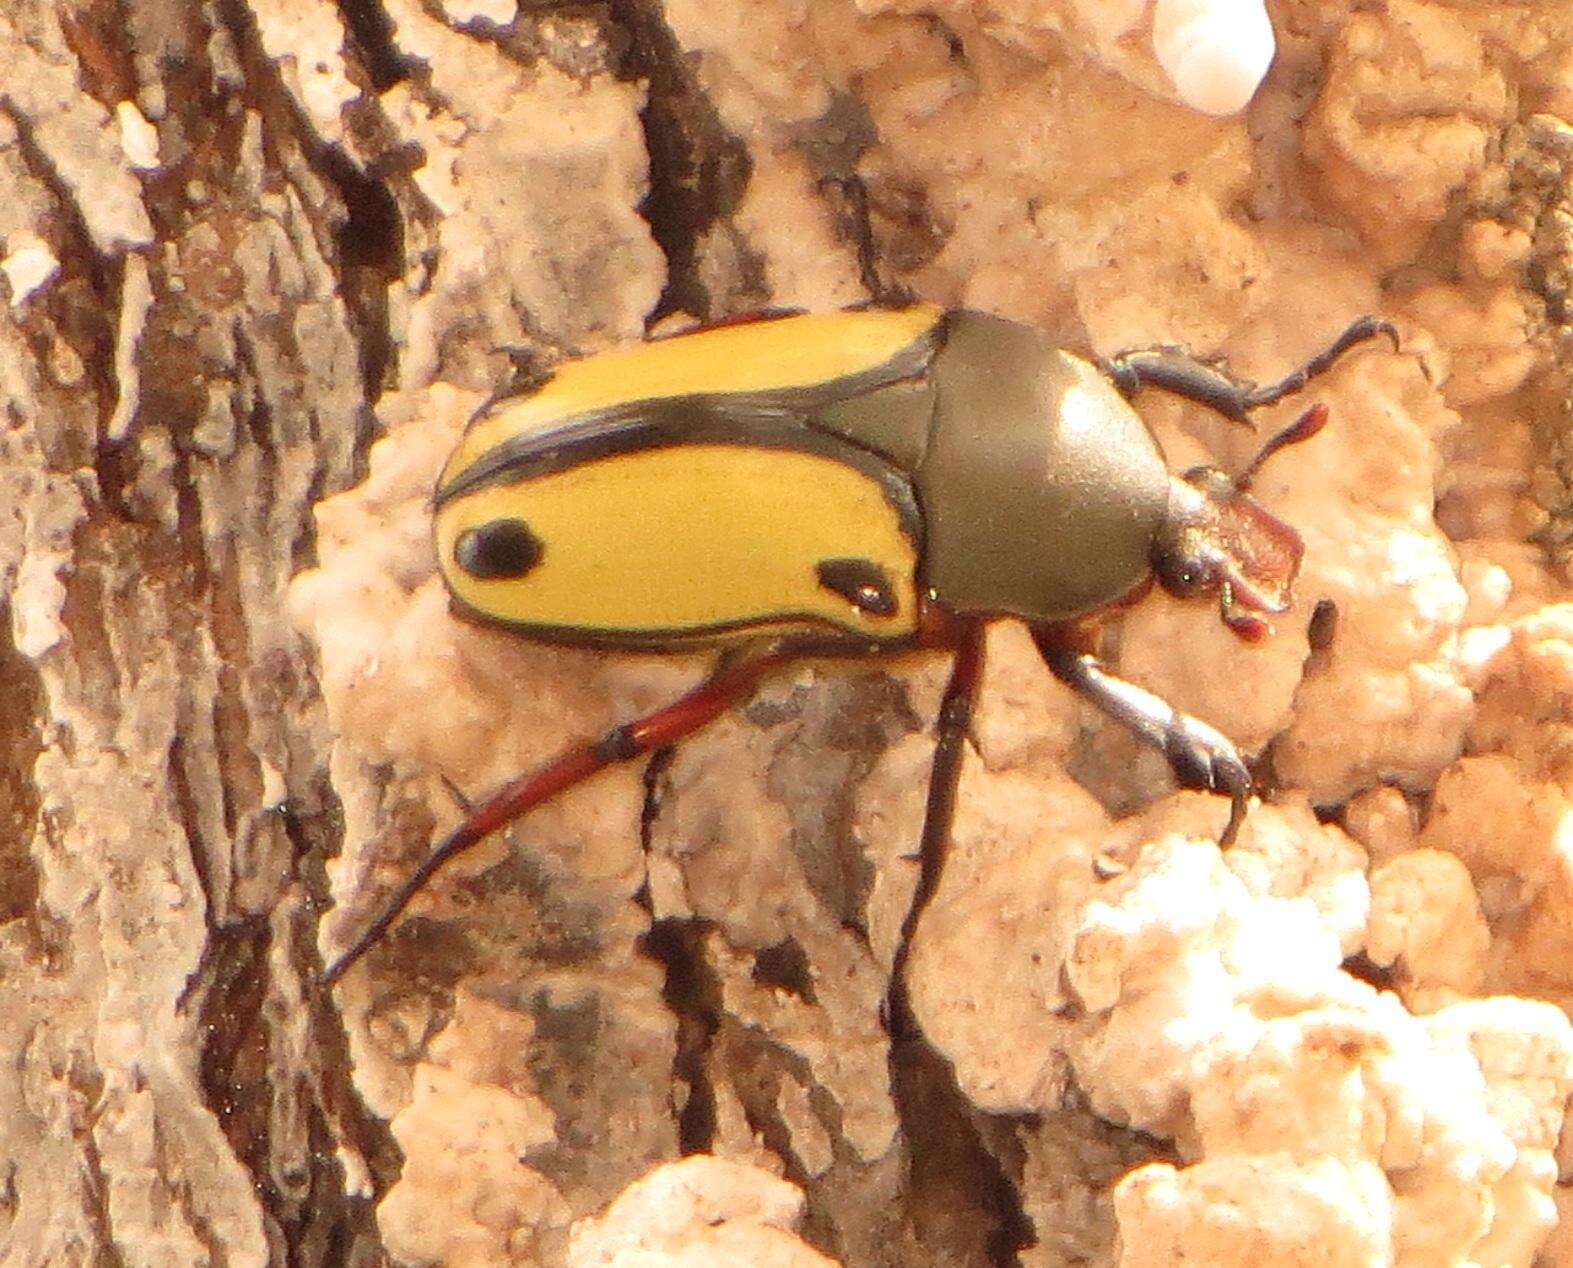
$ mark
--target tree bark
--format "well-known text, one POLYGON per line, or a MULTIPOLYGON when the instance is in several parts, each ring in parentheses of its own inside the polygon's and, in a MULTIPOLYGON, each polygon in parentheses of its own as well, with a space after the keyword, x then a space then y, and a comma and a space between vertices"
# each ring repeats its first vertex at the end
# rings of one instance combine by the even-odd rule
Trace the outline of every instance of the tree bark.
MULTIPOLYGON (((1119 31, 1100 0, 621 0, 560 6, 499 0, 70 0, 0 12, 0 580, 0 1257, 6 1264, 599 1264, 638 1246, 661 1262, 904 1265, 1289 1262, 1296 1236, 1339 1262, 1528 1262, 1551 1234, 1555 1148, 1569 1084, 1567 898, 1553 809, 1573 795, 1565 635, 1566 234, 1573 5, 1274 4, 1279 60, 1246 114, 1211 118, 1186 105, 1151 45, 1150 14, 1119 31), (1212 614, 1155 599, 1114 624, 1123 669, 1251 749, 1272 796, 1227 858, 1211 846, 1224 811, 1209 798, 1170 795, 1165 769, 1054 684, 1019 628, 995 629, 948 871, 910 951, 920 1041, 892 1045, 880 1014, 907 904, 942 661, 790 672, 668 759, 615 772, 547 807, 443 878, 333 994, 317 978, 459 808, 560 747, 678 695, 704 662, 543 649, 451 618, 427 546, 428 493, 447 448, 486 395, 575 353, 769 306, 828 307, 917 296, 1033 322, 1081 352, 1180 342, 1268 378, 1295 365, 1362 310, 1400 318, 1403 352, 1373 351, 1315 389, 1335 410, 1329 435, 1269 468, 1258 488, 1311 542, 1300 607, 1263 651, 1236 648, 1212 614), (1305 624, 1322 596, 1341 613, 1331 647, 1309 647, 1305 624)), ((1177 468, 1208 454, 1237 467, 1255 442, 1169 400, 1142 403, 1177 468)))

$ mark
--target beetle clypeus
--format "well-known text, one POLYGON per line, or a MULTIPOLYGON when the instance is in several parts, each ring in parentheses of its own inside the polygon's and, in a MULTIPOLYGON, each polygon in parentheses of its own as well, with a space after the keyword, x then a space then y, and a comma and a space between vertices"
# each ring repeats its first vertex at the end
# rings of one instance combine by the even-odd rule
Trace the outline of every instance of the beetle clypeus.
POLYGON ((866 657, 924 647, 952 652, 920 843, 921 877, 903 929, 908 936, 939 879, 967 728, 982 672, 982 629, 994 617, 1023 619, 1052 673, 1165 754, 1178 783, 1231 798, 1223 845, 1235 838, 1252 780, 1237 749, 1218 731, 1111 673, 1091 653, 1088 616, 1141 595, 1153 581, 1177 596, 1218 595, 1223 622, 1245 640, 1268 634, 1267 616, 1288 610, 1302 550, 1299 535, 1248 496, 1250 480, 1268 456, 1319 431, 1327 409, 1314 404, 1268 441, 1238 477, 1207 466, 1171 476, 1156 439, 1129 402, 1143 387, 1161 387, 1237 420, 1298 391, 1352 347, 1394 328, 1369 316, 1353 322, 1328 348, 1279 382, 1260 388, 1175 347, 1138 348, 1097 364, 1069 353, 1032 328, 985 314, 920 306, 777 316, 711 326, 564 364, 524 395, 493 402, 476 415, 442 473, 434 499, 438 564, 459 613, 542 640, 649 652, 717 648, 720 660, 706 681, 663 709, 574 747, 480 803, 431 853, 324 975, 333 984, 363 955, 446 861, 582 779, 680 740, 747 698, 769 671, 806 656, 866 657))

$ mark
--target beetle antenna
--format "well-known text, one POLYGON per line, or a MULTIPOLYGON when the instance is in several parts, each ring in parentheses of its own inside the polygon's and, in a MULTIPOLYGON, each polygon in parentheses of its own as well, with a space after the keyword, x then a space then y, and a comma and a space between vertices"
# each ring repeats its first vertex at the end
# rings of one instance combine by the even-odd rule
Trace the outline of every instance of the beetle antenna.
POLYGON ((1272 436, 1268 440, 1234 480, 1234 486, 1239 492, 1247 490, 1255 476, 1266 461, 1283 448, 1309 440, 1321 431, 1328 420, 1329 414, 1328 407, 1322 402, 1309 407, 1293 422, 1272 436))

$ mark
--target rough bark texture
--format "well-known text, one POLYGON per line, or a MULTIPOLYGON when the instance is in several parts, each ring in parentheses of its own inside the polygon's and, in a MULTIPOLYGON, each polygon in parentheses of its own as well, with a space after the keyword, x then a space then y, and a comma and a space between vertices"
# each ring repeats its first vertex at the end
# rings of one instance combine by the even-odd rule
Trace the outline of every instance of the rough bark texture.
MULTIPOLYGON (((1043 1265, 1573 1263, 1559 1142, 1573 1059, 1573 596, 1572 317, 1573 3, 1273 3, 1278 61, 1245 114, 1213 119, 1178 102, 1149 46, 1146 7, 1098 0, 340 0, 13 0, 0 11, 0 594, 0 1258, 7 1264, 1043 1265), (910 294, 1032 321, 1082 351, 1179 341, 1264 379, 1296 364, 1362 311, 1393 316, 1404 346, 1365 352, 1315 388, 1335 413, 1327 434, 1267 469, 1257 492, 1308 539, 1301 606, 1265 647, 1240 647, 1209 611, 1154 597, 1110 628, 1121 669, 1256 752, 1269 798, 1225 856, 1213 799, 1170 794, 1164 767, 1057 687, 1018 628, 995 629, 949 868, 911 949, 912 1004, 929 1042, 890 1048, 879 1012, 909 893, 942 662, 792 671, 660 765, 616 771, 550 805, 446 876, 329 999, 315 976, 458 813, 450 785, 476 797, 565 742, 673 697, 703 665, 539 648, 452 620, 429 556, 426 501, 436 469, 473 406, 518 368, 770 304, 820 308, 910 294), (1339 605, 1332 642, 1312 648, 1306 624, 1318 598, 1339 605)), ((1174 464, 1243 462, 1252 439, 1170 399, 1143 403, 1174 464)))

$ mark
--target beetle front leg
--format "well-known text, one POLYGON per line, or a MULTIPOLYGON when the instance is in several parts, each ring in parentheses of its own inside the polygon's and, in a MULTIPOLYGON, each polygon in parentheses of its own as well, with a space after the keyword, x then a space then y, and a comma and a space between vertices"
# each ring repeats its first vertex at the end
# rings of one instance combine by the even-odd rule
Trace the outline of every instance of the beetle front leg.
POLYGON ((1157 387, 1196 402, 1238 422, 1248 422, 1250 411, 1272 404, 1304 388, 1314 378, 1330 369, 1348 350, 1381 334, 1391 338, 1396 351, 1400 343, 1394 325, 1383 319, 1365 315, 1349 325, 1332 344, 1277 382, 1264 386, 1236 377, 1222 365, 1202 361, 1180 347, 1164 346, 1130 349, 1098 363, 1122 394, 1129 398, 1145 387, 1157 387))
POLYGON ((1053 626, 1032 628, 1033 639, 1054 675, 1111 717, 1130 728, 1138 738, 1163 753, 1179 786, 1216 793, 1231 798, 1231 815, 1218 843, 1223 847, 1232 844, 1243 820, 1253 778, 1233 742, 1209 725, 1175 709, 1158 696, 1116 676, 1094 656, 1079 649, 1064 631, 1053 626))

